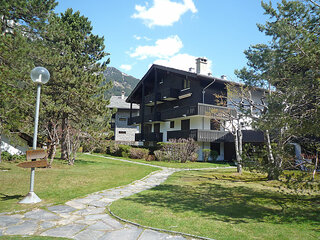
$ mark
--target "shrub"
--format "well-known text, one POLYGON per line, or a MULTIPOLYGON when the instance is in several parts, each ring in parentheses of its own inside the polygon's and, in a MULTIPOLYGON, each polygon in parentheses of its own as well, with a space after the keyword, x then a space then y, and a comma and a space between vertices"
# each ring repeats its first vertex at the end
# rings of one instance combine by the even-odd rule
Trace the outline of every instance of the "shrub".
POLYGON ((161 161, 175 161, 179 162, 184 163, 188 161, 193 161, 197 160, 197 157, 195 157, 199 148, 197 144, 193 139, 189 138, 190 139, 172 139, 167 143, 161 143, 162 147, 160 151, 162 152, 155 151, 155 155, 158 160, 161 161))
POLYGON ((12 161, 13 160, 13 156, 9 153, 5 151, 1 153, 1 159, 4 161, 12 161))
POLYGON ((210 154, 212 159, 212 161, 216 161, 219 155, 217 151, 213 150, 212 150, 210 154))
POLYGON ((204 149, 202 150, 203 156, 203 160, 206 162, 208 162, 209 158, 211 154, 211 150, 209 149, 204 149))
POLYGON ((119 144, 118 146, 119 148, 119 152, 117 156, 119 156, 123 157, 128 158, 130 154, 130 150, 132 147, 128 145, 119 144))
POLYGON ((158 150, 154 151, 154 154, 157 161, 169 161, 169 159, 166 153, 167 152, 165 152, 161 150, 158 150))
POLYGON ((131 148, 130 151, 129 157, 133 159, 146 159, 148 157, 149 151, 148 149, 140 148, 131 148))
POLYGON ((148 155, 146 160, 149 161, 155 161, 155 155, 148 155))

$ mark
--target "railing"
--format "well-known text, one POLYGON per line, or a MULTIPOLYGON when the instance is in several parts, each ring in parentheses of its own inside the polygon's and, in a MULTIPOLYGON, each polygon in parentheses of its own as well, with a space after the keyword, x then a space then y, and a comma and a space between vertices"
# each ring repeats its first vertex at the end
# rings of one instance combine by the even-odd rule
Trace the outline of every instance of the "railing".
POLYGON ((191 138, 195 140, 195 141, 206 142, 210 142, 217 141, 217 142, 225 140, 230 137, 228 132, 224 131, 204 130, 196 129, 192 129, 190 130, 168 131, 167 134, 167 140, 172 139, 186 138, 184 139, 191 138))
MULTIPOLYGON (((144 115, 144 122, 161 121, 161 113, 159 112, 157 112, 155 117, 153 113, 152 114, 148 114, 144 115)), ((141 116, 135 116, 128 119, 128 125, 139 124, 141 123, 141 116)))
POLYGON ((228 116, 233 116, 236 114, 235 110, 234 110, 230 108, 220 106, 198 103, 200 104, 198 104, 194 106, 183 106, 175 108, 165 111, 162 112, 161 117, 162 115, 162 120, 166 120, 175 118, 184 117, 195 115, 206 116, 211 117, 217 119, 227 119, 230 117, 228 116))
POLYGON ((143 138, 142 139, 142 134, 140 133, 136 133, 135 136, 135 141, 147 141, 158 142, 162 142, 163 140, 163 133, 157 133, 151 132, 153 133, 145 133, 143 138))
MULTIPOLYGON (((147 105, 155 102, 155 94, 153 93, 150 94, 145 96, 145 104, 147 105)), ((161 95, 162 94, 158 93, 156 95, 156 101, 160 101, 161 99, 161 95)))
POLYGON ((177 99, 179 94, 180 90, 171 88, 166 88, 160 91, 161 93, 161 99, 164 100, 169 101, 177 99))

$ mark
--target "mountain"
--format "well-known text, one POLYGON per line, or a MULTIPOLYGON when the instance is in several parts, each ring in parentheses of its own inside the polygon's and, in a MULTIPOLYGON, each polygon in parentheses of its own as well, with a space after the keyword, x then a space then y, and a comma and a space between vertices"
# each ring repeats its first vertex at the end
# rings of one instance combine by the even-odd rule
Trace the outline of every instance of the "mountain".
POLYGON ((124 73, 114 67, 106 67, 108 68, 104 71, 104 75, 106 79, 106 83, 111 81, 113 83, 113 87, 105 94, 108 96, 116 95, 120 96, 122 91, 125 91, 125 96, 128 96, 140 80, 124 73))

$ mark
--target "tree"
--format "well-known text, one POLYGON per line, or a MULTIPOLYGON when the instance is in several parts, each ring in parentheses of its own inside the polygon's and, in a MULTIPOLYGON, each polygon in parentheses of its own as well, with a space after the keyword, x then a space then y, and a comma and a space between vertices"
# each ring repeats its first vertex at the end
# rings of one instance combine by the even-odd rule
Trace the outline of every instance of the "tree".
MULTIPOLYGON (((104 38, 93 34, 91 24, 86 17, 81 16, 79 12, 74 13, 72 9, 69 9, 60 15, 52 15, 46 28, 41 34, 44 44, 49 48, 45 48, 48 53, 49 58, 41 59, 52 73, 51 80, 43 92, 44 100, 43 116, 48 116, 45 122, 49 122, 55 118, 55 124, 61 124, 61 141, 63 157, 71 163, 71 153, 77 151, 70 146, 78 146, 75 141, 80 139, 81 132, 86 131, 88 127, 81 123, 87 122, 94 125, 98 120, 103 119, 109 116, 109 111, 105 106, 109 103, 104 97, 104 93, 110 86, 110 84, 102 85, 104 78, 103 73, 109 60, 101 62, 108 54, 104 50, 104 38), (71 142, 72 138, 75 142, 71 142)), ((107 130, 107 122, 104 122, 104 127, 99 128, 99 133, 107 130)))
POLYGON ((235 72, 237 76, 243 80, 247 84, 255 86, 267 86, 271 90, 268 99, 268 110, 261 123, 261 127, 273 133, 273 141, 277 143, 277 150, 280 155, 285 151, 285 145, 301 137, 306 138, 309 136, 319 136, 319 101, 320 79, 320 47, 319 43, 320 27, 319 23, 320 9, 317 1, 297 1, 288 1, 284 0, 277 5, 277 9, 273 8, 272 4, 261 2, 266 14, 270 16, 270 20, 263 25, 258 25, 259 30, 273 39, 267 44, 260 44, 252 46, 245 53, 248 60, 248 67, 235 72))
MULTIPOLYGON (((25 126, 29 126, 31 111, 32 96, 30 92, 32 89, 29 73, 34 66, 33 59, 31 54, 37 47, 32 39, 36 38, 38 32, 45 24, 50 13, 57 4, 54 0, 0 0, 0 26, 1 30, 0 41, 0 93, 1 97, 0 108, 0 146, 1 144, 1 133, 9 134, 13 131, 25 126)), ((1 161, 1 148, 0 150, 0 163, 1 161)))

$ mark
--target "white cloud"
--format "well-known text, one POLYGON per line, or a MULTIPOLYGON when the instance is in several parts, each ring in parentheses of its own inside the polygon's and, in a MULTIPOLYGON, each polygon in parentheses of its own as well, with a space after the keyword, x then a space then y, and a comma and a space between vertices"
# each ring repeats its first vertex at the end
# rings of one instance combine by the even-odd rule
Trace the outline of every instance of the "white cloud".
MULTIPOLYGON (((187 54, 178 54, 171 57, 172 58, 164 59, 159 59, 153 62, 156 64, 174 68, 182 70, 189 71, 190 66, 191 67, 195 69, 196 69, 196 56, 194 56, 187 54)), ((210 60, 208 60, 208 64, 207 66, 208 72, 211 72, 212 61, 210 60)))
POLYGON ((145 36, 142 37, 137 35, 133 35, 133 38, 137 40, 139 40, 143 39, 147 41, 150 41, 151 39, 145 36))
POLYGON ((132 65, 127 64, 123 64, 118 68, 120 68, 126 71, 130 71, 132 69, 132 65))
POLYGON ((147 3, 146 6, 136 5, 134 10, 138 11, 132 15, 132 18, 142 19, 148 27, 159 26, 172 26, 175 22, 179 21, 180 17, 189 10, 193 13, 197 13, 197 10, 193 1, 194 0, 183 0, 183 3, 174 2, 170 0, 153 0, 153 6, 147 9, 148 5, 147 3))
POLYGON ((138 46, 134 51, 134 52, 130 54, 131 57, 135 57, 141 60, 145 59, 149 57, 153 57, 162 58, 160 59, 168 58, 178 53, 183 46, 183 44, 180 38, 176 35, 174 36, 169 36, 168 38, 164 39, 160 39, 155 42, 155 45, 138 46))

